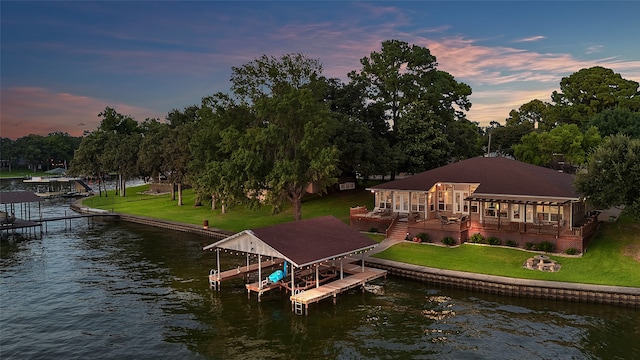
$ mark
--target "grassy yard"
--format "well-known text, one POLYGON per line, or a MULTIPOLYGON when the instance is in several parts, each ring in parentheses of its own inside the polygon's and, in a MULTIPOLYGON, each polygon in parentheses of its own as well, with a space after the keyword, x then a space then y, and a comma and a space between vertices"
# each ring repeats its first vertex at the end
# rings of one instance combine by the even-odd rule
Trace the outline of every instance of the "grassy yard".
MULTIPOLYGON (((617 223, 604 223, 583 257, 577 258, 550 256, 563 266, 559 273, 547 273, 523 269, 522 264, 536 253, 512 249, 468 244, 453 248, 425 244, 405 243, 398 244, 377 255, 377 257, 430 267, 520 278, 583 283, 640 287, 640 224, 623 215, 617 223)), ((286 205, 280 214, 272 215, 270 206, 256 210, 248 209, 241 206, 234 207, 225 214, 221 214, 219 209, 212 211, 209 204, 194 208, 194 194, 190 189, 184 192, 184 205, 180 207, 167 195, 147 195, 139 193, 149 189, 146 185, 127 189, 127 197, 114 196, 112 191, 108 197, 94 197, 84 200, 85 206, 194 224, 201 224, 208 219, 210 227, 236 231, 292 221, 293 217, 291 207, 286 205)), ((311 218, 324 215, 333 215, 348 223, 350 207, 361 205, 373 208, 373 196, 365 190, 352 190, 321 196, 310 196, 303 202, 302 211, 303 218, 311 218)), ((376 241, 382 241, 382 235, 370 235, 376 241)))
POLYGON ((623 216, 617 223, 604 223, 593 240, 583 257, 549 256, 563 266, 558 273, 534 271, 522 268, 523 263, 536 253, 507 248, 466 244, 453 248, 408 242, 398 244, 374 256, 380 258, 424 266, 438 268, 509 277, 592 284, 640 287, 640 224, 635 223, 628 217, 623 216))
MULTIPOLYGON (((190 189, 183 192, 183 206, 177 206, 177 201, 172 201, 170 194, 156 195, 140 194, 149 189, 148 185, 128 188, 126 197, 114 196, 111 190, 108 197, 91 197, 82 202, 85 206, 150 217, 193 224, 202 224, 204 220, 208 220, 210 227, 234 231, 238 231, 292 221, 293 215, 291 206, 284 206, 281 213, 273 215, 270 205, 256 210, 248 209, 243 206, 236 206, 230 209, 223 215, 219 209, 211 210, 210 203, 199 207, 194 206, 194 192, 190 189)), ((321 196, 315 195, 307 197, 302 204, 302 218, 312 218, 325 215, 332 215, 348 223, 349 219, 349 208, 358 205, 365 205, 369 208, 373 208, 373 196, 369 192, 360 189, 347 191, 321 196)))

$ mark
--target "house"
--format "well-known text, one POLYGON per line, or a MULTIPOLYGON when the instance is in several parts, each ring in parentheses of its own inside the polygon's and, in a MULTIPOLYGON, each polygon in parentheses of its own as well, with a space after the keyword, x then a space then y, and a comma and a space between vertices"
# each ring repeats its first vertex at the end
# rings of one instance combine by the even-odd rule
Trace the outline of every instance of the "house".
POLYGON ((385 229, 388 236, 407 236, 411 238, 420 233, 427 233, 431 242, 439 242, 448 236, 458 244, 467 241, 472 234, 481 233, 485 238, 496 237, 504 244, 525 247, 547 241, 552 243, 556 251, 560 252, 572 248, 582 252, 597 226, 597 215, 574 189, 574 175, 505 158, 495 157, 476 157, 368 188, 375 197, 375 208, 370 211, 363 207, 351 208, 351 226, 357 230, 385 229))

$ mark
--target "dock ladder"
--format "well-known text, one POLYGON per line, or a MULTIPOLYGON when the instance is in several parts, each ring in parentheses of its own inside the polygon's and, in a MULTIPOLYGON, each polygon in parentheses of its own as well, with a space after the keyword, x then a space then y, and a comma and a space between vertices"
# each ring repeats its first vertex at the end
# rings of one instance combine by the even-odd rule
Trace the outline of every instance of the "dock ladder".
MULTIPOLYGON (((303 303, 297 300, 297 297, 296 300, 294 302, 294 310, 295 314, 299 315, 303 315, 303 303)), ((304 290, 302 289, 295 289, 294 292, 294 296, 296 296, 304 292, 304 290)))
POLYGON ((213 290, 219 290, 219 286, 220 282, 217 280, 213 280, 218 278, 218 273, 216 269, 211 269, 209 274, 209 278, 210 288, 213 290))

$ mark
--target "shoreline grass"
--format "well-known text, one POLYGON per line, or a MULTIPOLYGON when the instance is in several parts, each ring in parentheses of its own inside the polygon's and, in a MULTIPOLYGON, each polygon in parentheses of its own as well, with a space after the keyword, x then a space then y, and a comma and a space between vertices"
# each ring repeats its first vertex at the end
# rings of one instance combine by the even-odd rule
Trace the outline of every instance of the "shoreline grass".
MULTIPOLYGON (((629 217, 624 215, 615 223, 603 223, 592 240, 585 254, 581 257, 549 256, 563 266, 557 274, 523 269, 522 264, 537 253, 513 249, 466 244, 453 248, 406 242, 397 244, 373 256, 381 258, 429 267, 516 278, 616 286, 640 287, 640 225, 629 217)), ((200 225, 207 219, 210 227, 233 231, 238 231, 292 221, 293 217, 291 207, 285 205, 281 213, 272 216, 271 207, 265 206, 257 210, 247 209, 242 206, 233 207, 224 215, 218 210, 210 210, 210 204, 194 208, 195 195, 192 190, 184 191, 183 206, 177 206, 177 202, 171 200, 170 194, 156 195, 140 194, 148 189, 149 185, 127 188, 127 197, 115 196, 112 190, 107 197, 96 196, 84 200, 82 205, 112 211, 200 225)), ((332 214, 348 224, 350 207, 364 205, 373 209, 373 198, 369 192, 359 189, 319 196, 309 196, 304 200, 302 210, 303 219, 332 214)), ((382 235, 369 235, 379 242, 382 235)))
MULTIPOLYGON (((222 214, 220 209, 211 210, 210 203, 205 203, 201 206, 195 207, 195 194, 192 189, 183 190, 183 206, 177 206, 177 201, 171 200, 171 194, 151 195, 141 193, 149 190, 149 185, 126 188, 126 198, 115 195, 113 190, 109 191, 107 197, 93 196, 82 201, 84 206, 124 213, 193 224, 203 224, 204 220, 208 220, 209 227, 239 232, 246 229, 260 227, 292 221, 294 216, 290 205, 283 206, 281 212, 273 215, 271 206, 264 206, 258 209, 249 209, 244 206, 235 206, 227 210, 227 214, 222 214)), ((349 224, 349 208, 354 206, 365 205, 369 208, 373 208, 373 198, 369 192, 359 189, 324 195, 309 195, 303 200, 302 209, 303 220, 325 215, 332 215, 349 224)))

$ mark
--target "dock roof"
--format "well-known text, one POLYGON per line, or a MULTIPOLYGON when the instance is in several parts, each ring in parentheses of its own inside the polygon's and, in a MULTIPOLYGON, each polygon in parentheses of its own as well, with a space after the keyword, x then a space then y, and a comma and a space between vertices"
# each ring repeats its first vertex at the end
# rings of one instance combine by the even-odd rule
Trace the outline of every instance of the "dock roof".
POLYGON ((31 192, 25 191, 2 191, 0 194, 0 204, 12 204, 21 203, 40 202, 41 198, 31 192))
POLYGON ((357 231, 350 228, 347 224, 332 216, 324 216, 316 218, 279 224, 250 230, 246 230, 209 245, 203 248, 205 250, 218 248, 285 259, 297 268, 370 250, 377 245, 373 240, 357 231))

